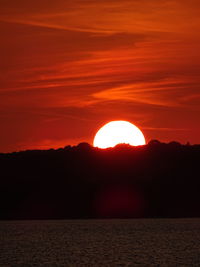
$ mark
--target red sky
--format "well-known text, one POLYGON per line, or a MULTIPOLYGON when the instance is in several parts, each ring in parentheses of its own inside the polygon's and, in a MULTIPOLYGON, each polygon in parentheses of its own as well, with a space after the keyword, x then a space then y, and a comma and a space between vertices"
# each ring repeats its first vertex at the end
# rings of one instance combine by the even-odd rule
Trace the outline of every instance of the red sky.
POLYGON ((147 140, 156 139, 167 142, 174 140, 182 142, 200 143, 200 15, 200 2, 196 0, 125 0, 121 1, 113 0, 70 0, 33 0, 0 0, 0 153, 25 149, 59 147, 84 141, 91 143, 98 128, 110 120, 127 120, 137 125, 143 132, 147 140))

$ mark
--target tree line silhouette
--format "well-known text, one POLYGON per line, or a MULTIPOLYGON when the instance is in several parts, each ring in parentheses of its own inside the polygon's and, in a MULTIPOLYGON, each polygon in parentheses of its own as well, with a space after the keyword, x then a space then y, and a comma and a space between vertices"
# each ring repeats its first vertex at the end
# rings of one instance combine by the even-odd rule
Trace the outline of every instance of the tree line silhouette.
POLYGON ((200 161, 200 145, 182 145, 176 142, 172 142, 168 144, 153 140, 149 144, 139 147, 133 147, 124 144, 118 145, 114 148, 102 149, 95 148, 86 143, 82 143, 74 147, 70 146, 58 149, 25 151, 6 154, 0 154, 0 219, 44 219, 107 218, 166 217, 200 217, 200 173, 199 169, 200 161))

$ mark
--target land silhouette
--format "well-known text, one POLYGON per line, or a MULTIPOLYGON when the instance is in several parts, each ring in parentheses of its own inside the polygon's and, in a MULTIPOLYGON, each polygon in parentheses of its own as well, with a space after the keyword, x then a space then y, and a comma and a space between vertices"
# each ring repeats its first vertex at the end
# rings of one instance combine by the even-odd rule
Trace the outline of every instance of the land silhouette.
POLYGON ((200 185, 200 145, 183 145, 176 142, 164 143, 154 140, 145 146, 135 147, 123 144, 119 145, 113 148, 103 149, 95 148, 86 143, 82 143, 76 146, 68 146, 59 149, 23 151, 6 154, 0 154, 0 219, 47 219, 126 218, 141 218, 157 217, 161 218, 178 217, 200 217, 200 195, 199 191, 200 185))

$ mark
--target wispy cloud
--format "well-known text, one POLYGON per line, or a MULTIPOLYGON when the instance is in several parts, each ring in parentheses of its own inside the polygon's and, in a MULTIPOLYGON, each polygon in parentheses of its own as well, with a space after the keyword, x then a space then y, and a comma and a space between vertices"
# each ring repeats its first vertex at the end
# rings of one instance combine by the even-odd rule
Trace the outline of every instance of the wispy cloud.
POLYGON ((160 80, 162 81, 143 83, 139 83, 131 84, 110 89, 99 92, 93 94, 93 98, 94 97, 103 101, 116 100, 125 100, 129 102, 136 102, 153 105, 168 106, 168 107, 173 106, 178 106, 180 105, 179 101, 176 96, 176 93, 181 87, 180 81, 160 80), (174 95, 174 97, 171 96, 174 95))

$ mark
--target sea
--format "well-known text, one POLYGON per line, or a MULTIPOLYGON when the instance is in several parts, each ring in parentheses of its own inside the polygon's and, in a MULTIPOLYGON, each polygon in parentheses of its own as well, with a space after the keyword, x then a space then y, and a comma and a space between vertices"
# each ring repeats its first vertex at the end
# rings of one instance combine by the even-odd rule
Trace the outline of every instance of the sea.
POLYGON ((131 266, 179 266, 183 267, 188 266, 200 266, 200 219, 195 218, 191 219, 131 219, 77 220, 11 221, 0 221, 0 266, 6 267, 48 266, 131 266))

